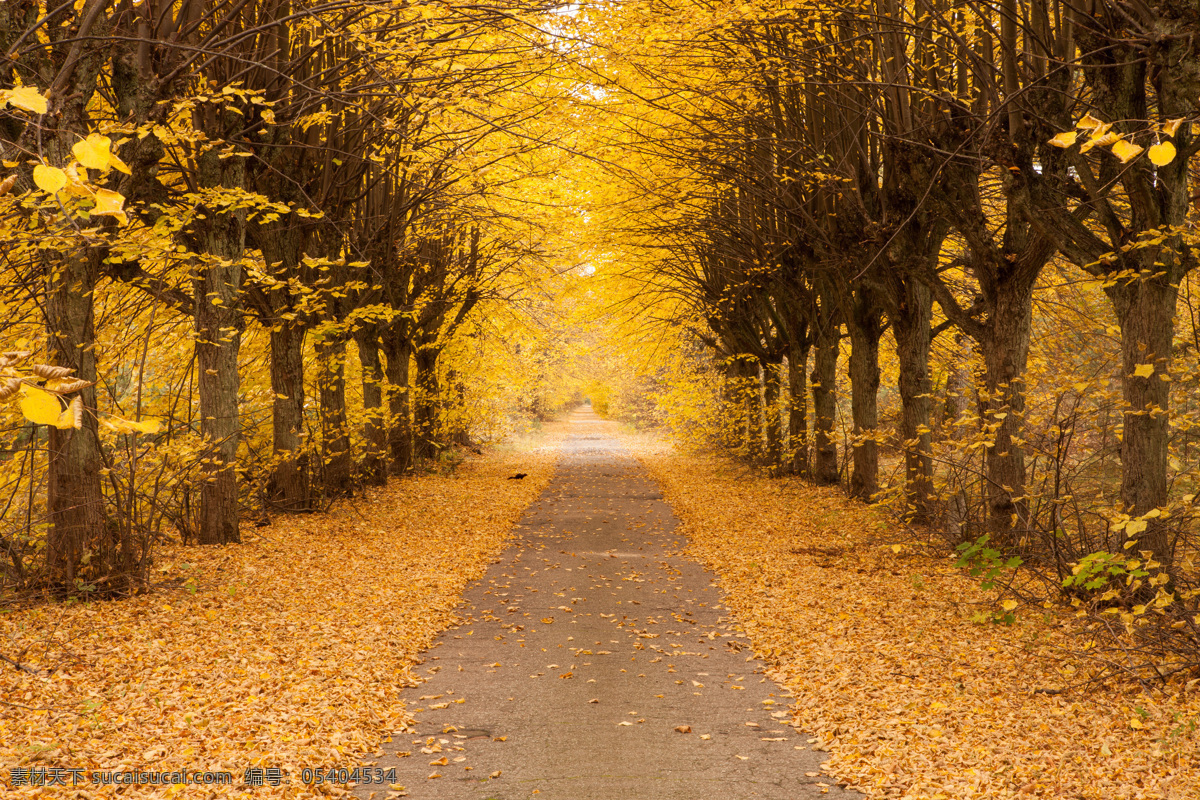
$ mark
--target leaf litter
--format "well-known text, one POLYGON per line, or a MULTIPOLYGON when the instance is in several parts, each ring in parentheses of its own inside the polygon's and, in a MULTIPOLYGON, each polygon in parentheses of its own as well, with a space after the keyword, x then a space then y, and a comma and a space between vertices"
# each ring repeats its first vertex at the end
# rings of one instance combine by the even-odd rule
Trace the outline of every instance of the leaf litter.
MULTIPOLYGON (((337 504, 327 515, 281 516, 262 531, 243 530, 244 544, 221 548, 165 546, 158 552, 156 581, 174 587, 119 601, 48 605, 0 615, 0 652, 22 663, 22 671, 0 663, 0 762, 8 767, 175 771, 182 769, 232 772, 234 790, 247 790, 243 776, 247 767, 282 768, 292 783, 253 789, 254 797, 304 797, 344 793, 344 786, 300 784, 300 769, 365 766, 414 721, 398 693, 421 679, 418 655, 440 631, 454 623, 461 593, 507 545, 515 522, 548 483, 558 454, 557 433, 550 430, 538 446, 506 447, 463 463, 454 474, 399 480, 337 504), (505 480, 518 467, 528 476, 519 482, 505 480)), ((133 786, 137 797, 209 797, 213 786, 133 786)), ((0 784, 6 797, 39 796, 48 789, 0 784)), ((114 797, 115 788, 80 785, 84 797, 114 797)))
POLYGON ((809 743, 831 756, 825 768, 842 783, 877 798, 1164 798, 1179 800, 1200 796, 1200 681, 1178 682, 1158 691, 1133 684, 1085 682, 1087 666, 1071 655, 1078 631, 1067 610, 1038 608, 1019 611, 1012 626, 972 622, 975 610, 995 607, 998 597, 984 591, 944 553, 918 551, 897 528, 883 511, 849 500, 835 488, 816 488, 796 478, 772 479, 755 475, 725 458, 680 454, 658 439, 628 434, 623 438, 661 487, 690 541, 686 552, 717 573, 727 604, 776 679, 792 691, 794 725, 816 736, 809 743))

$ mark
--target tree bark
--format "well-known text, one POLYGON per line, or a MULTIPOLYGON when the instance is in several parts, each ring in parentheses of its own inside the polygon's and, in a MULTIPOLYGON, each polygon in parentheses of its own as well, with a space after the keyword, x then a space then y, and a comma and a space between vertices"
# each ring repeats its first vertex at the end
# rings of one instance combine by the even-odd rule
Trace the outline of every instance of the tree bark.
POLYGON ((352 460, 345 397, 345 377, 346 335, 339 331, 331 331, 318 341, 316 347, 319 366, 319 387, 322 430, 322 454, 324 469, 323 485, 326 497, 340 497, 352 493, 352 460))
POLYGON ((434 346, 426 344, 417 348, 414 357, 417 372, 416 385, 416 394, 413 411, 414 449, 414 458, 418 460, 435 458, 440 450, 441 421, 440 416, 440 387, 437 372, 437 361, 441 351, 434 346))
POLYGON ((839 479, 836 437, 834 433, 837 411, 837 399, 836 382, 839 351, 839 327, 831 320, 825 319, 818 332, 811 382, 814 413, 814 450, 813 479, 819 485, 836 485, 839 479))
POLYGON ((367 483, 379 486, 385 485, 387 480, 387 450, 388 442, 383 410, 383 394, 384 372, 379 350, 378 331, 363 327, 355 332, 361 376, 364 412, 365 419, 363 433, 365 444, 365 452, 362 464, 362 472, 367 483))
POLYGON ((929 358, 931 343, 932 296, 928 286, 910 278, 904 282, 892 320, 899 365, 898 387, 901 400, 901 434, 905 456, 906 481, 905 485, 906 501, 912 520, 919 523, 929 522, 932 510, 932 488, 931 431, 929 427, 931 382, 929 372, 929 358))
POLYGON ((1026 475, 1024 448, 1018 437, 1023 429, 1025 408, 1024 377, 1028 358, 1032 312, 1032 282, 1027 285, 999 285, 980 346, 985 368, 984 424, 988 427, 992 444, 986 451, 988 529, 995 544, 1003 549, 1016 546, 1021 533, 1029 529, 1028 506, 1024 499, 1026 475))
POLYGON ((781 362, 767 360, 762 363, 763 387, 763 403, 765 415, 766 463, 773 472, 782 468, 783 457, 780 398, 781 382, 781 362))
POLYGON ((790 348, 788 358, 788 444, 791 455, 792 472, 802 477, 808 477, 810 473, 809 439, 808 432, 808 401, 807 372, 810 346, 806 343, 790 348))
MULTIPOLYGON (((84 409, 81 429, 63 430, 50 427, 47 504, 51 526, 47 540, 47 564, 51 580, 69 590, 73 589, 80 574, 82 554, 89 551, 95 560, 93 572, 108 575, 133 565, 123 563, 121 550, 108 541, 100 471, 102 467, 94 385, 80 391, 84 409)), ((89 253, 79 251, 57 261, 51 266, 46 309, 51 363, 75 369, 74 377, 93 382, 97 379, 94 345, 93 293, 96 285, 96 270, 89 253)))
POLYGON ((412 347, 408 339, 391 332, 381 340, 386 360, 385 373, 387 380, 387 398, 390 421, 388 440, 392 471, 396 474, 405 474, 411 471, 413 466, 413 439, 411 411, 410 365, 412 354, 412 347))
POLYGON ((304 401, 305 397, 303 351, 305 331, 304 326, 281 320, 270 331, 271 360, 271 382, 273 394, 273 453, 277 463, 267 486, 267 495, 272 504, 287 511, 302 511, 311 508, 308 455, 304 450, 304 401))
MULTIPOLYGON (((196 354, 202 435, 208 443, 210 462, 204 470, 200 493, 200 517, 198 540, 200 544, 240 543, 236 469, 240 430, 238 395, 240 380, 238 366, 242 321, 239 310, 242 278, 241 260, 245 244, 245 210, 229 211, 209 207, 198 227, 197 236, 202 267, 195 281, 195 306, 196 354)), ((243 158, 220 159, 214 148, 198 159, 199 181, 204 188, 240 188, 244 186, 245 171, 243 158)))
MULTIPOLYGON (((1168 500, 1169 374, 1178 283, 1160 272, 1154 276, 1120 281, 1106 290, 1115 308, 1121 328, 1121 350, 1124 375, 1124 426, 1121 446, 1122 474, 1120 496, 1125 513, 1135 518, 1166 505, 1168 500), (1153 373, 1147 376, 1138 372, 1140 365, 1152 365, 1153 373)), ((1168 526, 1159 518, 1151 518, 1142 533, 1127 537, 1138 540, 1134 550, 1149 550, 1168 573, 1173 565, 1173 549, 1168 526)))
POLYGON ((868 292, 861 290, 855 291, 848 323, 851 345, 849 369, 854 438, 849 493, 851 497, 869 501, 879 490, 879 448, 875 437, 878 425, 878 392, 880 380, 879 353, 879 341, 883 330, 881 309, 868 292))

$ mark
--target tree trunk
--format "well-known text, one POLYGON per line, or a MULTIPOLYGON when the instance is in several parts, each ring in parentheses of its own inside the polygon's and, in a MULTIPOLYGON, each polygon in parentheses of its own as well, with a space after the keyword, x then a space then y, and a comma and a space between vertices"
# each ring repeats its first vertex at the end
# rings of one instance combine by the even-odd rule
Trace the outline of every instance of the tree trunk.
MULTIPOLYGON (((470 431, 467 424, 466 407, 466 387, 460 375, 454 370, 449 370, 447 376, 447 385, 450 406, 447 410, 448 439, 451 443, 468 448, 471 444, 470 431)), ((539 391, 533 400, 539 419, 548 419, 550 411, 546 397, 539 391)))
POLYGON ((383 391, 384 373, 379 351, 378 331, 359 327, 355 334, 361 373, 364 414, 364 430, 365 452, 362 464, 362 471, 367 483, 379 486, 385 485, 387 480, 387 431, 384 420, 383 407, 383 391))
POLYGON ((763 402, 765 415, 766 461, 772 471, 778 471, 782 465, 782 439, 781 410, 779 401, 781 386, 781 364, 777 361, 766 361, 762 364, 763 384, 763 402))
POLYGON ((952 438, 956 437, 952 426, 967 405, 967 399, 973 385, 971 370, 972 340, 967 334, 960 331, 955 334, 955 352, 954 361, 947 379, 945 400, 942 413, 942 436, 952 438), (951 431, 946 431, 944 427, 950 427, 951 431))
POLYGON ((416 393, 413 418, 414 440, 414 457, 418 460, 435 458, 440 450, 439 437, 441 433, 440 404, 440 387, 437 372, 437 361, 441 351, 430 344, 416 348, 415 361, 417 370, 416 393))
POLYGON ((273 453, 277 462, 267 486, 267 496, 272 504, 287 511, 303 511, 312 507, 309 489, 308 455, 304 450, 304 401, 305 397, 303 351, 305 331, 303 326, 281 320, 270 331, 271 360, 271 383, 273 394, 273 453))
POLYGON ((819 332, 811 380, 814 414, 814 449, 813 478, 818 485, 836 485, 839 479, 836 438, 834 428, 837 412, 837 400, 836 381, 839 350, 839 327, 827 319, 819 332))
MULTIPOLYGON (((197 231, 200 257, 204 265, 195 281, 195 303, 196 353, 202 436, 208 443, 211 461, 205 469, 200 491, 200 517, 198 540, 200 544, 240 543, 236 468, 240 431, 238 396, 240 381, 238 366, 242 321, 239 309, 242 278, 241 261, 245 244, 245 212, 207 208, 197 231)), ((244 158, 220 159, 216 150, 210 150, 199 158, 200 185, 207 188, 243 188, 245 181, 244 158)))
POLYGON ((390 332, 381 341, 386 359, 385 372, 387 380, 387 398, 390 421, 388 440, 392 471, 396 474, 404 474, 411 471, 413 464, 413 442, 411 410, 410 364, 412 355, 412 344, 405 338, 390 332))
POLYGON ((980 344, 985 370, 984 423, 991 435, 992 445, 986 449, 988 529, 994 543, 1002 549, 1017 546, 1019 537, 1029 528, 1028 507, 1024 499, 1026 474, 1023 446, 1018 439, 1023 428, 1025 404, 1023 377, 1027 366, 1032 309, 1032 283, 1028 286, 1000 286, 994 299, 994 311, 989 315, 986 332, 980 344))
POLYGON ((790 348, 788 359, 788 444, 791 455, 792 472, 802 477, 808 477, 810 473, 810 463, 808 433, 808 404, 807 371, 810 346, 807 344, 790 348))
POLYGON ((881 309, 870 295, 860 290, 855 292, 848 323, 851 345, 849 369, 854 437, 852 465, 849 487, 849 496, 868 501, 878 492, 879 449, 875 438, 878 425, 878 392, 880 380, 879 353, 879 341, 883 330, 881 309))
POLYGON ((905 455, 906 479, 905 489, 908 508, 912 521, 920 523, 928 522, 932 511, 932 487, 931 432, 929 426, 931 401, 930 394, 929 358, 931 343, 932 297, 928 286, 911 279, 906 281, 897 303, 893 321, 899 367, 898 387, 901 400, 901 434, 905 455))
MULTIPOLYGON (((133 566, 124 562, 121 552, 103 552, 113 549, 107 540, 106 522, 101 482, 102 463, 96 413, 96 390, 91 385, 79 392, 84 409, 81 429, 63 430, 50 427, 47 504, 51 526, 47 540, 47 563, 51 580, 69 590, 74 589, 84 553, 89 552, 96 562, 92 570, 106 575, 133 566)), ((89 381, 97 380, 94 346, 93 294, 96 282, 96 271, 88 252, 71 253, 51 265, 46 310, 52 364, 75 369, 74 377, 89 381)))
POLYGON ((319 386, 322 433, 322 454, 324 469, 324 492, 327 497, 340 497, 351 493, 351 471, 352 463, 345 397, 345 375, 346 335, 340 331, 331 331, 317 342, 316 348, 319 366, 319 386))
POLYGON ((761 463, 763 459, 763 410, 762 387, 759 376, 758 362, 749 356, 740 356, 739 361, 739 387, 744 408, 744 445, 746 457, 751 464, 761 463))
MULTIPOLYGON (((1135 518, 1166 505, 1168 500, 1169 372, 1179 280, 1160 273, 1152 277, 1118 281, 1106 291, 1114 305, 1121 328, 1121 345, 1124 380, 1124 428, 1121 445, 1122 474, 1121 499, 1124 512, 1135 518), (1146 365, 1153 366, 1153 373, 1148 375, 1146 365)), ((1168 526, 1159 518, 1148 519, 1145 531, 1127 537, 1137 541, 1132 550, 1150 550, 1165 571, 1170 572, 1173 565, 1173 549, 1168 526)))

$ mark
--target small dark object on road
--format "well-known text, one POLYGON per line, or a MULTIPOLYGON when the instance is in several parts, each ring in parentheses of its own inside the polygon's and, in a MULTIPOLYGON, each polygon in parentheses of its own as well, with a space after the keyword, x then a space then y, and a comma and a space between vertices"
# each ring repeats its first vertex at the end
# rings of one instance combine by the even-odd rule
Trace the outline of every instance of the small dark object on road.
POLYGON ((527 473, 518 473, 508 478, 510 480, 518 480, 522 479, 527 476, 527 473))

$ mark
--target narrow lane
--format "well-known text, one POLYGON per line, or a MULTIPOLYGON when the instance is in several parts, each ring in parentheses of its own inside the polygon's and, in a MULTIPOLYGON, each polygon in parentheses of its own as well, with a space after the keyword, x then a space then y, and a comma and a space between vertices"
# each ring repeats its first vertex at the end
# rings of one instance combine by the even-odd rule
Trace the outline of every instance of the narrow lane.
MULTIPOLYGON (((612 435, 610 426, 588 410, 575 412, 556 477, 520 523, 517 543, 464 596, 464 624, 441 635, 417 671, 429 679, 405 695, 419 722, 416 733, 396 737, 376 766, 395 769, 410 798, 506 800, 536 796, 541 800, 694 800, 717 792, 724 798, 795 798, 845 796, 818 768, 823 756, 810 750, 807 738, 787 725, 787 699, 750 654, 747 640, 733 629, 710 573, 677 553, 685 544, 675 532, 677 521, 656 487, 612 435)), ((359 797, 387 797, 389 787, 362 785, 354 790, 359 797)))

